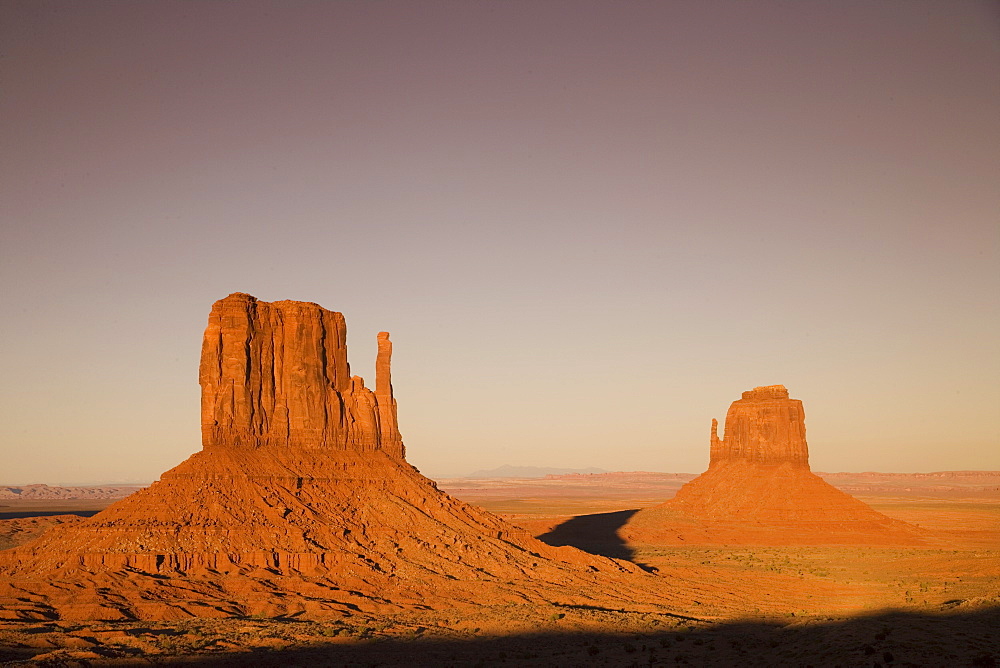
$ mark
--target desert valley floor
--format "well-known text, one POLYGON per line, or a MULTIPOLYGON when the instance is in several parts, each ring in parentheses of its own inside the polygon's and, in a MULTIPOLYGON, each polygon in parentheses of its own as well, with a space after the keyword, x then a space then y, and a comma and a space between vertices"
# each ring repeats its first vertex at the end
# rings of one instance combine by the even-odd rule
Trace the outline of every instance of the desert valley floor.
MULTIPOLYGON (((918 526, 929 533, 924 545, 911 547, 710 545, 702 544, 642 545, 623 541, 618 531, 637 510, 660 504, 693 476, 681 474, 621 473, 555 476, 542 479, 438 480, 443 491, 499 515, 552 545, 566 545, 632 562, 664 579, 666 589, 673 580, 693 589, 684 604, 668 611, 536 604, 489 605, 474 609, 348 614, 324 621, 255 617, 157 622, 0 621, 0 662, 40 665, 136 665, 170 663, 189 665, 538 665, 942 666, 997 666, 1000 653, 1000 474, 943 477, 865 474, 824 474, 825 479, 886 515, 918 526)), ((0 501, 0 548, 21 544, 55 524, 71 524, 109 504, 111 499, 4 499, 0 501)))

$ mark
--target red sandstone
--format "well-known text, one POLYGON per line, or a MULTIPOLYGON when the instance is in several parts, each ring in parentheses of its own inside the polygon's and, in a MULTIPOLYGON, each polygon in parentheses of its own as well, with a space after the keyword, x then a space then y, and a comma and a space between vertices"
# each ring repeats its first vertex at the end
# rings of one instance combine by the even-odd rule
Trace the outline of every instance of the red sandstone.
POLYGON ((405 461, 390 377, 391 344, 387 332, 380 333, 374 393, 349 371, 344 316, 310 303, 287 301, 266 303, 239 292, 215 303, 205 332, 201 363, 203 448, 152 485, 71 526, 56 527, 35 540, 0 554, 0 617, 19 619, 168 619, 189 616, 289 615, 328 616, 354 611, 382 612, 405 609, 523 601, 591 604, 609 600, 656 607, 687 596, 650 585, 657 578, 628 563, 542 543, 487 512, 449 497, 405 461))
POLYGON ((917 528, 885 516, 819 478, 809 470, 803 405, 798 399, 791 399, 782 385, 753 388, 732 404, 726 418, 724 439, 717 437, 717 420, 712 420, 709 470, 680 488, 672 500, 638 512, 621 531, 622 536, 636 543, 798 544, 919 544, 921 533, 917 528))

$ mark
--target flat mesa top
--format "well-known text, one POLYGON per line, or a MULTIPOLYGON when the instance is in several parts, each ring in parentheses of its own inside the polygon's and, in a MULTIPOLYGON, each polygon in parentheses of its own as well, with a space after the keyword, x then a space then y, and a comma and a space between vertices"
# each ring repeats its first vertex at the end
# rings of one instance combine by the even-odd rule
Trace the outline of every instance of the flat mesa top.
POLYGON ((782 385, 771 385, 769 386, 756 386, 753 390, 742 392, 742 400, 758 400, 781 399, 788 399, 789 395, 788 390, 782 385))
POLYGON ((237 301, 270 304, 273 306, 281 306, 288 307, 292 306, 307 307, 313 307, 325 311, 329 310, 314 302, 295 300, 279 300, 271 302, 263 302, 252 295, 240 292, 235 292, 220 300, 218 302, 237 301))

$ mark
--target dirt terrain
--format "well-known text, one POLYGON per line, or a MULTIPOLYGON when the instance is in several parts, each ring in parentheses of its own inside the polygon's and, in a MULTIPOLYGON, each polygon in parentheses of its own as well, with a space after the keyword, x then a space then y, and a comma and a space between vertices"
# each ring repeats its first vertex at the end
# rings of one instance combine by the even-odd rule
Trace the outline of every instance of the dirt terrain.
MULTIPOLYGON (((441 480, 438 485, 447 492, 505 518, 552 544, 569 544, 657 569, 667 583, 690 579, 714 583, 688 604, 667 614, 572 606, 527 604, 490 605, 471 610, 377 614, 356 613, 320 622, 293 618, 191 619, 172 622, 0 622, 0 661, 26 660, 49 665, 138 665, 167 662, 188 665, 555 665, 635 665, 996 666, 1000 655, 1000 494, 984 492, 978 499, 941 490, 914 491, 911 479, 897 477, 898 487, 859 498, 885 515, 928 529, 937 543, 922 548, 689 546, 663 548, 632 546, 615 537, 617 529, 634 510, 659 504, 681 485, 683 475, 637 473, 516 480, 441 480), (742 609, 720 609, 712 603, 714 591, 739 594, 742 609)), ((74 522, 73 514, 29 517, 37 521, 74 522)), ((0 529, 10 536, 9 525, 24 518, 0 520, 0 529)), ((66 503, 53 502, 51 512, 66 512, 66 503)), ((36 501, 29 512, 41 514, 47 510, 36 501)), ((6 514, 17 511, 6 501, 6 514)))
MULTIPOLYGON (((980 498, 956 498, 947 491, 936 497, 933 490, 913 493, 910 479, 900 475, 898 495, 891 495, 886 488, 880 495, 857 497, 877 511, 929 531, 925 546, 917 547, 781 546, 777 547, 698 545, 661 547, 626 543, 617 532, 638 509, 656 506, 670 496, 675 483, 664 479, 659 488, 651 484, 654 474, 604 474, 608 487, 602 492, 598 486, 568 485, 577 481, 568 476, 537 480, 484 481, 478 488, 472 481, 444 480, 438 484, 452 495, 490 510, 551 543, 573 545, 592 552, 627 559, 665 572, 712 567, 721 582, 753 582, 762 595, 747 611, 826 614, 859 613, 899 606, 939 605, 959 599, 974 600, 995 598, 1000 606, 1000 492, 985 490, 980 498), (566 484, 566 496, 555 497, 542 491, 566 484)), ((993 472, 983 472, 981 477, 990 478, 993 472)))
POLYGON ((212 666, 538 666, 886 666, 995 666, 999 650, 996 633, 1000 618, 996 607, 945 611, 892 611, 870 616, 843 618, 821 617, 777 619, 745 618, 718 623, 663 615, 558 607, 507 606, 486 608, 466 617, 444 613, 318 622, 261 619, 195 620, 174 623, 36 624, 12 631, 9 624, 0 625, 0 662, 9 665, 80 666, 173 665, 212 666))

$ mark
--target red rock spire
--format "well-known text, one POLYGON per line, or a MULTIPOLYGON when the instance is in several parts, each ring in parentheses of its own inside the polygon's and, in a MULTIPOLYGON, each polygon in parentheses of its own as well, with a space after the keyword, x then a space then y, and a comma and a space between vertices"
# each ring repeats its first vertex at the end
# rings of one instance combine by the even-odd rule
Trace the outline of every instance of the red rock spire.
POLYGON ((379 332, 378 337, 378 350, 376 362, 376 383, 375 396, 378 407, 380 431, 380 447, 385 451, 403 458, 406 453, 398 430, 397 419, 397 406, 393 394, 391 382, 391 367, 392 343, 389 338, 389 332, 379 332))
POLYGON ((714 417, 711 424, 710 447, 710 462, 714 462, 723 455, 721 453, 723 445, 722 441, 718 438, 718 421, 714 417))

